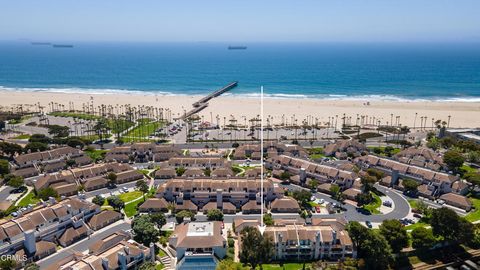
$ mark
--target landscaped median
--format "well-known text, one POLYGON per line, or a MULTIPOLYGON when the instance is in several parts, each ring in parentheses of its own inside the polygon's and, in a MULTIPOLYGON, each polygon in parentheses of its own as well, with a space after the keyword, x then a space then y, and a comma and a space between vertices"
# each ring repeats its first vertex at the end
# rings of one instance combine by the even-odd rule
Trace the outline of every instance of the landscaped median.
POLYGON ((362 208, 369 211, 372 214, 380 214, 379 208, 381 207, 382 201, 378 195, 373 192, 371 192, 373 199, 373 201, 368 204, 364 205, 362 208))
POLYGON ((33 190, 30 190, 27 195, 20 200, 17 205, 19 207, 25 207, 31 204, 33 205, 37 204, 40 200, 41 199, 37 198, 33 190))

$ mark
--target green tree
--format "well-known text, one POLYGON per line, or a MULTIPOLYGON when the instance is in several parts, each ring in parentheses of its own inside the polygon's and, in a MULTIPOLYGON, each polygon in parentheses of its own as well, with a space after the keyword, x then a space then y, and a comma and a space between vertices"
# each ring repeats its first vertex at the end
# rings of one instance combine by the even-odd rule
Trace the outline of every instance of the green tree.
POLYGON ((145 261, 138 266, 138 270, 156 270, 156 264, 153 262, 149 261, 145 261))
POLYGON ((9 173, 10 173, 9 162, 7 160, 1 159, 0 160, 0 176, 5 175, 9 173))
POLYGON ((368 174, 361 176, 362 190, 365 193, 367 193, 373 190, 373 185, 379 180, 374 176, 372 176, 368 174))
POLYGON ((216 267, 216 270, 243 270, 246 268, 244 267, 243 267, 241 263, 234 262, 234 261, 230 259, 220 260, 216 267))
POLYGON ((101 206, 105 203, 105 198, 101 197, 103 196, 98 195, 96 196, 92 199, 92 201, 93 203, 98 205, 101 206))
POLYGON ((110 172, 106 177, 108 180, 108 184, 111 186, 115 186, 116 184, 117 176, 114 172, 110 172))
POLYGON ((295 200, 297 200, 298 203, 304 207, 308 206, 309 201, 310 203, 310 198, 312 197, 312 193, 310 191, 306 190, 295 190, 292 195, 295 200))
POLYGON ((18 188, 24 185, 24 178, 21 176, 16 176, 12 174, 8 174, 4 176, 4 179, 7 185, 12 187, 14 188, 18 188))
POLYGON ((380 232, 385 238, 389 244, 393 252, 396 253, 400 252, 403 248, 408 246, 408 236, 407 232, 401 223, 397 220, 392 219, 390 220, 384 220, 380 226, 380 232))
POLYGON ((221 210, 217 209, 209 209, 206 214, 209 221, 223 221, 224 216, 221 210))
POLYGON ((342 202, 345 198, 344 194, 341 191, 340 187, 338 185, 334 184, 332 184, 330 188, 330 193, 332 196, 332 198, 340 202, 342 202))
POLYGON ((38 142, 42 143, 47 144, 51 143, 51 139, 45 135, 43 134, 32 134, 28 140, 30 142, 38 142))
POLYGON ((123 207, 124 209, 125 203, 117 196, 111 196, 107 198, 108 204, 114 208, 115 210, 120 211, 123 207))
POLYGON ((412 243, 412 247, 416 249, 428 249, 432 247, 435 243, 435 237, 434 237, 431 229, 427 229, 423 227, 418 227, 411 231, 412 243))
POLYGON ((408 179, 404 179, 402 183, 404 187, 406 192, 411 193, 416 193, 418 188, 419 184, 418 182, 412 179, 406 178, 408 179))
POLYGON ((176 213, 175 217, 178 224, 183 222, 185 218, 188 218, 193 219, 195 217, 195 213, 187 210, 183 210, 176 213))
POLYGON ((349 235, 352 240, 353 244, 357 247, 361 247, 369 232, 369 231, 366 227, 362 226, 359 222, 355 221, 352 221, 347 224, 346 229, 348 231, 349 235))
POLYGON ((432 212, 430 222, 432 229, 434 235, 443 237, 444 241, 454 243, 467 243, 473 239, 473 235, 474 233, 472 224, 464 219, 460 217, 451 209, 445 207, 441 207, 443 208, 433 209, 432 212))
POLYGON ((159 240, 160 232, 156 227, 152 220, 150 215, 140 215, 133 219, 132 227, 134 234, 134 240, 145 245, 145 246, 149 246, 151 242, 155 243, 159 240))
POLYGON ((12 259, 8 258, 8 259, 1 258, 3 259, 0 259, 0 270, 11 270, 16 269, 16 262, 12 259))
POLYGON ((309 181, 308 185, 311 190, 316 190, 319 184, 319 181, 315 179, 313 179, 309 181))
POLYGON ((35 152, 44 151, 48 150, 48 145, 44 143, 38 142, 31 142, 27 144, 24 149, 25 152, 35 152))
POLYGON ((151 217, 152 222, 157 225, 158 229, 159 228, 163 227, 166 223, 166 218, 164 214, 162 213, 155 213, 150 215, 151 217))
POLYGON ((205 170, 204 168, 204 172, 205 176, 209 177, 211 174, 211 169, 210 168, 206 168, 205 170))
POLYGON ((266 226, 273 226, 274 224, 274 222, 273 217, 271 213, 265 213, 263 217, 263 221, 266 226))
POLYGON ((23 148, 20 145, 12 143, 4 142, 0 142, 0 148, 1 152, 10 156, 11 157, 13 157, 13 155, 22 153, 23 152, 23 148))
POLYGON ((178 167, 180 168, 176 168, 176 172, 177 176, 181 176, 185 173, 186 169, 183 167, 178 167))
POLYGON ((69 135, 70 130, 69 127, 65 126, 55 125, 49 125, 48 128, 48 133, 54 136, 54 137, 61 138, 68 137, 69 135))
POLYGON ((149 187, 147 183, 146 184, 145 180, 141 179, 136 182, 136 188, 140 191, 141 191, 145 199, 145 194, 148 193, 149 189, 149 187))
POLYGON ((25 264, 24 270, 40 270, 40 268, 36 263, 32 262, 30 264, 29 262, 26 266, 25 264))
POLYGON ((393 262, 392 250, 387 241, 382 235, 375 231, 369 230, 367 236, 363 241, 360 248, 362 252, 365 263, 365 269, 369 269, 380 270, 389 269, 389 265, 393 262))
POLYGON ((367 205, 374 201, 374 198, 371 193, 360 193, 355 196, 355 199, 359 207, 360 206, 367 205))
POLYGON ((449 169, 455 172, 458 172, 460 167, 462 166, 465 161, 465 159, 463 155, 459 152, 454 150, 450 150, 446 152, 443 157, 443 160, 447 165, 449 169))
POLYGON ((81 149, 85 146, 85 143, 79 138, 74 137, 70 137, 66 142, 67 145, 74 148, 78 148, 77 147, 81 149))
POLYGON ((37 192, 37 196, 44 201, 47 201, 50 197, 57 198, 59 197, 58 192, 54 189, 51 187, 46 187, 48 188, 44 188, 38 191, 37 192))
POLYGON ((290 179, 291 176, 289 172, 285 171, 280 174, 280 179, 285 181, 290 179))
POLYGON ((262 236, 259 230, 255 227, 247 227, 242 230, 240 234, 241 240, 241 251, 239 255, 240 262, 250 265, 251 268, 255 270, 258 265, 262 269, 261 265, 268 262, 272 256, 274 251, 273 248, 273 242, 271 238, 266 235, 262 236))

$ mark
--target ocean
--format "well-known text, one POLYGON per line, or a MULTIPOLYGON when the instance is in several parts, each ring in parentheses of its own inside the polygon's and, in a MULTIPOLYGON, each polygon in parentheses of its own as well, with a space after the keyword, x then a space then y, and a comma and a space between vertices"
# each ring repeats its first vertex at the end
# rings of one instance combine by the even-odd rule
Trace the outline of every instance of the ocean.
POLYGON ((11 42, 0 42, 0 90, 99 93, 142 93, 170 95, 191 95, 204 94, 219 88, 232 81, 238 81, 240 85, 227 94, 251 97, 258 96, 260 86, 264 85, 266 96, 281 98, 365 99, 469 101, 480 101, 480 44, 346 44, 324 43, 307 44, 299 43, 248 43, 234 44, 201 42, 193 43, 95 43, 73 42, 74 48, 55 48, 45 45, 34 45, 26 41, 11 42), (229 45, 244 45, 249 47, 245 50, 227 50, 229 45))

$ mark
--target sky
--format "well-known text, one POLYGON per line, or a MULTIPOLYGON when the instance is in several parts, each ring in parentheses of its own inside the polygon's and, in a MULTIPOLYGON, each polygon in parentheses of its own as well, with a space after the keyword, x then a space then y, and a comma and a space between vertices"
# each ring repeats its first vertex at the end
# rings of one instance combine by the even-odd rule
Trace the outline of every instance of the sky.
POLYGON ((0 2, 0 40, 12 40, 25 39, 39 41, 116 41, 139 42, 196 42, 200 41, 223 42, 239 41, 244 42, 480 42, 480 0, 474 0, 222 0, 145 0, 139 1, 111 0, 5 0, 0 2))

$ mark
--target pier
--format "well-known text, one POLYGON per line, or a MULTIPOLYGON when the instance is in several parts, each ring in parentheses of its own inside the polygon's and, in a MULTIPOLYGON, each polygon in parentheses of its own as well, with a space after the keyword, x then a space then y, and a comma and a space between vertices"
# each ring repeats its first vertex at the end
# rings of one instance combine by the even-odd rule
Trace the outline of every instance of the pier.
POLYGON ((214 98, 232 89, 238 85, 238 81, 234 81, 220 89, 209 94, 198 101, 194 103, 193 102, 193 107, 199 107, 203 104, 206 103, 213 98, 214 98))
POLYGON ((222 94, 234 88, 238 85, 238 81, 234 81, 225 86, 220 89, 213 92, 204 97, 198 101, 192 104, 193 108, 193 109, 187 112, 183 115, 176 119, 184 120, 201 111, 207 107, 210 100, 221 95, 222 94))

